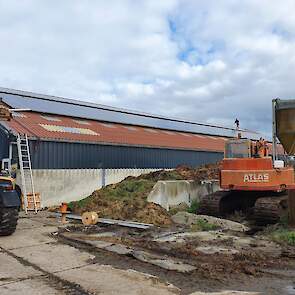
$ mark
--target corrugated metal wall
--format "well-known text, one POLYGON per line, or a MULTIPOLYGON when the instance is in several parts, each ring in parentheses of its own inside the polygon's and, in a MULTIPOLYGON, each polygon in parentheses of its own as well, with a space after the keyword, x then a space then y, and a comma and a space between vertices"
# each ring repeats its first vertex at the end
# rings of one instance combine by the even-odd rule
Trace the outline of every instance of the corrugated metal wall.
POLYGON ((9 155, 9 142, 7 136, 8 135, 4 133, 1 129, 0 127, 0 163, 3 158, 7 158, 9 155))
POLYGON ((94 168, 174 168, 180 164, 184 164, 192 166, 198 166, 202 164, 215 162, 223 158, 223 154, 215 152, 206 152, 179 150, 152 148, 137 147, 117 146, 59 142, 42 141, 38 142, 32 141, 31 145, 32 165, 34 169, 71 169, 94 168))

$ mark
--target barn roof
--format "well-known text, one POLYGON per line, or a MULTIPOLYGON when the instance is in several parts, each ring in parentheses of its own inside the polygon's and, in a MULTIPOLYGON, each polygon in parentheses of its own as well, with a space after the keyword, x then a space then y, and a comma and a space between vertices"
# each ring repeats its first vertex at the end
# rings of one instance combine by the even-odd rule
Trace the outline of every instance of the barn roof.
MULTIPOLYGON (((96 104, 57 97, 3 88, 0 88, 0 102, 11 108, 24 109, 23 111, 14 112, 11 121, 7 122, 2 122, 1 125, 12 134, 25 133, 32 139, 36 139, 56 141, 78 142, 108 144, 140 146, 166 148, 210 151, 223 152, 225 139, 236 135, 236 130, 232 128, 227 128, 220 126, 204 124, 169 118, 96 104)), ((257 133, 248 131, 242 131, 243 136, 254 139, 259 138, 261 135, 257 133)))
MULTIPOLYGON (((11 89, 3 88, 0 87, 0 100, 12 108, 24 109, 28 109, 34 112, 73 117, 106 122, 124 124, 154 128, 192 133, 230 137, 235 136, 236 130, 233 128, 229 128, 212 124, 207 124, 172 118, 134 111, 81 101, 46 95, 11 89)), ((261 137, 261 135, 255 132, 247 130, 241 130, 243 134, 243 137, 257 139, 261 137)))
POLYGON ((224 143, 226 138, 222 137, 172 131, 161 129, 152 128, 140 126, 136 126, 114 123, 110 123, 56 115, 45 115, 34 112, 18 112, 13 115, 12 121, 5 122, 6 129, 10 129, 13 133, 27 134, 32 139, 52 140, 57 141, 79 142, 124 145, 167 148, 211 151, 222 152, 224 148, 224 143))

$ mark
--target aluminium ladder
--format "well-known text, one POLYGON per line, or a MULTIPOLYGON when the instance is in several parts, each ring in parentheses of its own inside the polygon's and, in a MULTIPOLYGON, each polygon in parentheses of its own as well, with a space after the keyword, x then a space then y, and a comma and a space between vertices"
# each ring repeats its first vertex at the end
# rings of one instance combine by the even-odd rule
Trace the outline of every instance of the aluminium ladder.
POLYGON ((27 134, 22 135, 18 134, 17 137, 17 144, 19 161, 21 177, 23 197, 24 201, 24 207, 26 215, 28 211, 28 210, 34 210, 36 214, 37 212, 37 207, 36 196, 34 186, 32 171, 31 161, 29 145, 27 134), (28 206, 28 197, 32 197, 33 201, 34 208, 32 209, 32 208, 28 206))

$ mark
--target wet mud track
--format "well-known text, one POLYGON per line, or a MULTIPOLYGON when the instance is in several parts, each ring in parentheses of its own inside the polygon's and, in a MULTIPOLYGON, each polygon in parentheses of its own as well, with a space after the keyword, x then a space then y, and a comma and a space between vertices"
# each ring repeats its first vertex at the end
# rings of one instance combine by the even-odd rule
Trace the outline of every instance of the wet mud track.
MULTIPOLYGON (((124 233, 124 238, 119 241, 123 240, 125 244, 131 245, 146 251, 152 251, 160 255, 182 259, 186 262, 188 261, 198 269, 188 273, 181 273, 177 271, 169 270, 145 262, 139 261, 130 255, 121 255, 102 249, 98 249, 91 246, 82 240, 69 239, 60 235, 59 241, 89 252, 95 256, 95 263, 111 265, 116 268, 123 269, 130 269, 156 276, 162 281, 168 282, 181 290, 181 294, 190 294, 196 291, 210 292, 224 290, 237 290, 261 292, 261 294, 293 294, 295 283, 295 260, 285 259, 277 259, 273 262, 262 263, 262 261, 256 261, 254 256, 244 256, 239 259, 244 260, 248 268, 244 267, 242 271, 232 269, 236 262, 225 255, 226 260, 222 261, 224 255, 199 255, 190 259, 190 253, 176 247, 173 249, 167 245, 160 246, 146 238, 152 236, 152 233, 136 232, 131 234, 135 237, 132 244, 128 238, 128 231, 113 226, 101 228, 100 233, 107 232, 124 233), (251 265, 251 258, 255 261, 255 265, 251 265), (218 270, 221 260, 223 266, 218 270), (274 268, 279 269, 273 272, 274 268)), ((112 237, 103 239, 109 242, 118 242, 117 238, 112 237)), ((95 235, 96 230, 92 228, 88 233, 89 234, 95 235)), ((87 235, 87 230, 83 230, 82 233, 87 235)), ((224 243, 221 240, 220 244, 224 243)))

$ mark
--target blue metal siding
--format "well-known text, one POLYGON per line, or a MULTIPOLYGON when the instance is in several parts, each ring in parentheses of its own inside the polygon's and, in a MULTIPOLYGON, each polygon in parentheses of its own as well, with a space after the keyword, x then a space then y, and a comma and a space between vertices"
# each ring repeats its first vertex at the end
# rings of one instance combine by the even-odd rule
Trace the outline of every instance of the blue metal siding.
POLYGON ((0 163, 3 158, 8 158, 9 154, 9 141, 6 134, 0 129, 0 163))
POLYGON ((152 148, 123 146, 101 145, 78 143, 56 142, 46 141, 31 141, 31 147, 32 165, 34 169, 71 169, 94 168, 174 168, 179 165, 198 166, 207 163, 212 163, 222 159, 223 153, 183 150, 179 150, 152 148))

